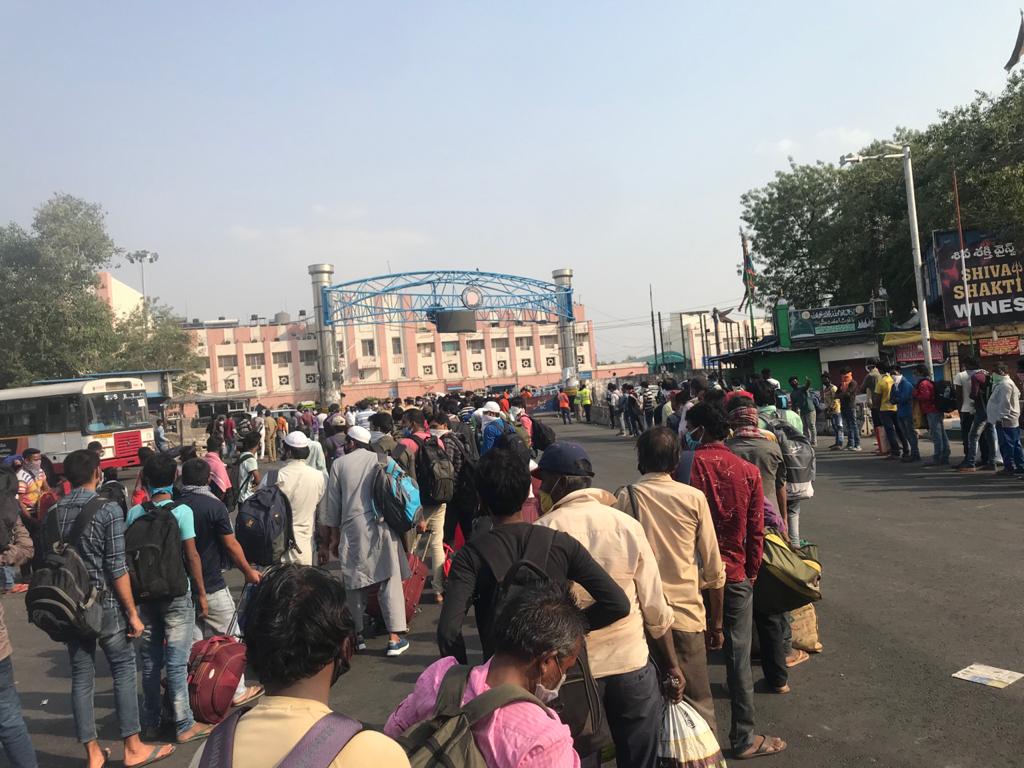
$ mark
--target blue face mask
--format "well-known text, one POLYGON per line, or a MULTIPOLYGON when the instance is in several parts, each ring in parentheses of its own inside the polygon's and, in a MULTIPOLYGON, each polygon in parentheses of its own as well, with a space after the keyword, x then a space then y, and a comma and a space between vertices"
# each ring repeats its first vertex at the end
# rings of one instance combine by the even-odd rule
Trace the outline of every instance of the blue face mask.
POLYGON ((688 450, 694 451, 701 443, 700 439, 694 437, 690 431, 686 431, 684 434, 685 440, 688 450))
POLYGON ((173 495, 174 488, 173 484, 169 486, 161 487, 151 487, 148 489, 151 498, 155 496, 160 494, 164 494, 173 495))

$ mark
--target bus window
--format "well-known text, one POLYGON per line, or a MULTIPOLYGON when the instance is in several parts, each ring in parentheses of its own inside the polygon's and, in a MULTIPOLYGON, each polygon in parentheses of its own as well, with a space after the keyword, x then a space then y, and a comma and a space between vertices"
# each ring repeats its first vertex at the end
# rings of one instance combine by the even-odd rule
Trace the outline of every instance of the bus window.
POLYGON ((16 400, 0 401, 0 437, 11 437, 38 434, 40 430, 38 429, 39 421, 37 417, 37 399, 16 400))
POLYGON ((82 428, 81 419, 80 399, 78 395, 46 398, 42 400, 44 404, 45 432, 50 433, 72 432, 80 433, 82 428))
POLYGON ((149 427, 145 391, 140 392, 111 392, 99 394, 85 395, 82 398, 85 410, 85 421, 87 433, 100 433, 137 427, 149 427))

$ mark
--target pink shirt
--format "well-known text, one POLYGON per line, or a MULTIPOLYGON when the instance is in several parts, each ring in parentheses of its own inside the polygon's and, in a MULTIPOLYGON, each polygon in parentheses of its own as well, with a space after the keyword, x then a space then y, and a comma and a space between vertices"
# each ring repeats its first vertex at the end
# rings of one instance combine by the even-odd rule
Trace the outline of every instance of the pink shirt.
MULTIPOLYGON (((482 720, 473 727, 474 737, 487 765, 493 768, 579 768, 580 760, 573 748, 570 731, 553 712, 528 702, 516 702, 502 707, 489 717, 482 720)), ((432 715, 440 685, 446 672, 457 663, 455 657, 446 657, 432 664, 420 676, 413 691, 390 716, 384 728, 384 733, 394 738, 432 715)), ((462 704, 490 689, 486 682, 490 661, 471 670, 462 704)))
POLYGON ((226 466, 220 456, 214 452, 207 452, 203 459, 209 464, 211 472, 211 481, 216 484, 221 491, 225 491, 232 487, 228 474, 226 466))

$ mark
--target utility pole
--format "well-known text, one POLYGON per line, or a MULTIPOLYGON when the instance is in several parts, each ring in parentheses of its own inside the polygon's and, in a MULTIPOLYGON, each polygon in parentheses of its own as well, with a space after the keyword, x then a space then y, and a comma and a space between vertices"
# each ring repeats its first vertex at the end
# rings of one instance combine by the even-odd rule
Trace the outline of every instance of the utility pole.
POLYGON ((658 359, 658 348, 657 335, 655 329, 655 315, 653 305, 653 288, 652 284, 649 284, 650 305, 652 337, 654 353, 654 362, 656 371, 659 364, 658 359))
POLYGON ((130 263, 138 263, 140 267, 142 295, 143 295, 143 313, 144 335, 148 336, 148 317, 149 313, 148 302, 145 279, 145 266, 147 263, 152 264, 159 260, 159 254, 156 252, 151 252, 147 250, 137 250, 125 255, 125 259, 130 263))
POLYGON ((689 365, 689 370, 693 370, 694 366, 692 357, 693 353, 691 348, 689 356, 687 356, 687 344, 686 331, 683 319, 683 313, 679 311, 680 341, 680 347, 685 360, 689 365))
MULTIPOLYGON (((714 325, 714 329, 716 352, 716 356, 720 357, 721 353, 721 349, 719 327, 719 313, 717 308, 713 308, 712 317, 714 325)), ((717 366, 720 379, 721 377, 721 360, 718 358, 717 366)))
POLYGON ((709 355, 707 335, 707 330, 704 318, 704 312, 698 312, 699 324, 701 335, 702 358, 700 368, 705 369, 705 360, 709 355))
POLYGON ((923 352, 925 365, 929 372, 930 376, 933 372, 933 365, 930 333, 922 271, 922 263, 911 154, 911 148, 909 144, 904 144, 903 151, 905 181, 913 258, 923 352))
MULTIPOLYGON (((665 353, 663 329, 661 313, 662 312, 658 311, 658 328, 661 350, 661 365, 665 367, 665 353)), ((659 367, 659 373, 661 372, 659 367)))
MULTIPOLYGON (((970 352, 973 356, 975 352, 973 330, 972 306, 967 281, 967 266, 965 258, 965 245, 958 188, 957 172, 954 167, 953 178, 953 184, 960 252, 959 265, 967 312, 967 322, 970 352)), ((934 236, 933 232, 933 254, 936 253, 934 236)))
POLYGON ((750 346, 753 346, 756 339, 754 327, 753 292, 753 277, 746 274, 747 266, 750 262, 750 257, 747 239, 745 233, 740 229, 741 241, 744 263, 745 281, 747 290, 745 298, 749 314, 750 326, 750 346))

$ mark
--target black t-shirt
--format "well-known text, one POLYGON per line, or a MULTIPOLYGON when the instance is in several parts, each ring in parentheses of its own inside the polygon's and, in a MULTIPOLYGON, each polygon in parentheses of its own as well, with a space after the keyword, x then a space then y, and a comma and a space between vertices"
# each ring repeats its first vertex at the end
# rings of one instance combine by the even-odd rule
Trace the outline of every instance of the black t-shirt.
POLYGON ((461 665, 468 663, 462 629, 472 604, 485 658, 493 654, 490 639, 495 610, 495 595, 499 581, 478 547, 481 539, 492 537, 487 546, 488 552, 497 555, 503 569, 523 558, 530 536, 552 537, 547 562, 541 565, 552 582, 562 584, 572 581, 581 585, 596 600, 585 612, 591 630, 600 629, 626 616, 630 609, 630 603, 624 592, 578 541, 564 532, 523 522, 496 526, 492 530, 473 537, 455 556, 445 589, 445 599, 437 630, 439 649, 442 656, 455 656, 461 665))
POLYGON ((225 505, 217 499, 200 493, 183 494, 178 501, 191 508, 194 516, 195 542, 201 562, 205 589, 208 594, 227 588, 221 570, 227 566, 226 554, 220 536, 233 534, 229 514, 225 505))

